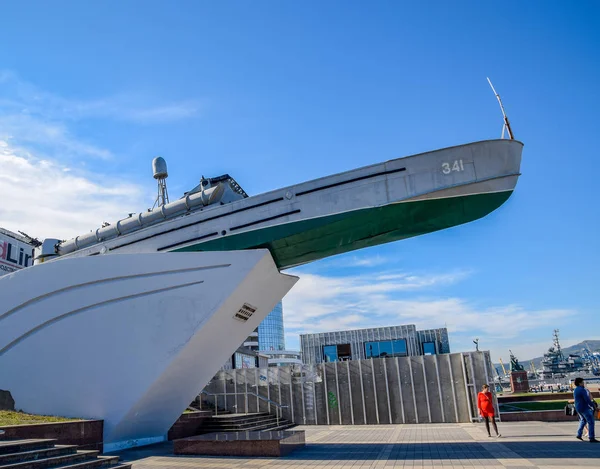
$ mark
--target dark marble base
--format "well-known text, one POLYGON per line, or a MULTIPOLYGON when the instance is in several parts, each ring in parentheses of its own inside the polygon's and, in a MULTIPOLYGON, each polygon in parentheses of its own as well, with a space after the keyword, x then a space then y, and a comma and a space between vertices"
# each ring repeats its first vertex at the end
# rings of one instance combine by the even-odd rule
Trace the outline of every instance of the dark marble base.
POLYGON ((528 376, 526 371, 513 371, 510 376, 511 390, 513 393, 524 392, 528 392, 529 390, 528 376))
POLYGON ((174 454, 179 455, 241 456, 282 457, 297 449, 305 446, 305 436, 304 431, 267 431, 263 432, 244 432, 214 433, 181 439, 174 441, 174 454))

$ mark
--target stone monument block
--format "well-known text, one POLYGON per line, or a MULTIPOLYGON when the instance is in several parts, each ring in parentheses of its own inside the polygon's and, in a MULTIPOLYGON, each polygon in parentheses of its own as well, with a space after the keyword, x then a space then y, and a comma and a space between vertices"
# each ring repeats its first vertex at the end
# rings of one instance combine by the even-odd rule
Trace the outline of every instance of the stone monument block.
POLYGON ((526 371, 511 371, 510 378, 511 390, 513 393, 520 392, 529 392, 529 386, 528 379, 526 371))
POLYGON ((15 402, 10 392, 9 391, 1 390, 0 388, 0 410, 4 410, 13 411, 15 410, 15 402))

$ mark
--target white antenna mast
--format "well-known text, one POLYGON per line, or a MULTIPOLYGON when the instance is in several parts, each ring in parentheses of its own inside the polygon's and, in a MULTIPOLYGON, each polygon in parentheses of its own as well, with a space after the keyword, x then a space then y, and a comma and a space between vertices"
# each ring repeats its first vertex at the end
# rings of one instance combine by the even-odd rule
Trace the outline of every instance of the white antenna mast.
POLYGON ((514 136, 507 117, 500 97, 493 86, 491 80, 487 77, 486 77, 488 82, 494 93, 499 103, 503 116, 504 122, 502 132, 502 138, 504 138, 505 129, 507 131, 510 139, 514 139, 514 136))

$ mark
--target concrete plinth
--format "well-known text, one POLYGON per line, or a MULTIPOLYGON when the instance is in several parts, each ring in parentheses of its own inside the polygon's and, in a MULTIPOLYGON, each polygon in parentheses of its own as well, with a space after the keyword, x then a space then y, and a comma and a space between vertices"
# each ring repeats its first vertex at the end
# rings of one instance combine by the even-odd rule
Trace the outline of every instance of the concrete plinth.
POLYGON ((10 391, 16 407, 29 413, 104 420, 104 452, 111 452, 132 446, 161 442, 189 404, 236 348, 259 324, 296 282, 297 278, 280 273, 268 250, 220 252, 112 254, 49 261, 0 278, 0 389, 10 391))

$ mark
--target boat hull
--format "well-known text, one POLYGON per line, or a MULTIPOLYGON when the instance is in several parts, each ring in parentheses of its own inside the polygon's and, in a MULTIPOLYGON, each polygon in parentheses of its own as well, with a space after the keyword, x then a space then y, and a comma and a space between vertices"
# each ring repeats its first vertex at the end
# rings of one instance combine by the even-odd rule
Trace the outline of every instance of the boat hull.
POLYGON ((174 253, 96 256, 91 258, 65 259, 32 267, 0 278, 0 297, 7 299, 0 307, 0 389, 11 391, 16 408, 33 413, 81 418, 103 419, 105 451, 163 440, 171 426, 232 353, 292 287, 298 278, 279 273, 267 250, 184 254, 174 253), (249 318, 245 321, 236 316, 245 305, 249 318))
POLYGON ((200 251, 249 249, 256 247, 265 247, 270 250, 278 266, 290 267, 314 261, 329 256, 421 235, 448 228, 479 219, 502 205, 511 195, 512 191, 497 192, 455 197, 429 199, 388 205, 381 207, 360 210, 266 228, 180 249, 187 252, 200 251))
POLYGON ((185 252, 265 248, 270 250, 279 269, 283 269, 337 254, 423 234, 470 222, 486 215, 504 203, 512 194, 520 174, 522 143, 514 140, 489 140, 435 151, 398 159, 311 181, 224 205, 204 208, 174 219, 73 252, 66 256, 84 256, 96 254, 103 249, 112 252, 157 252, 172 251, 185 252))

